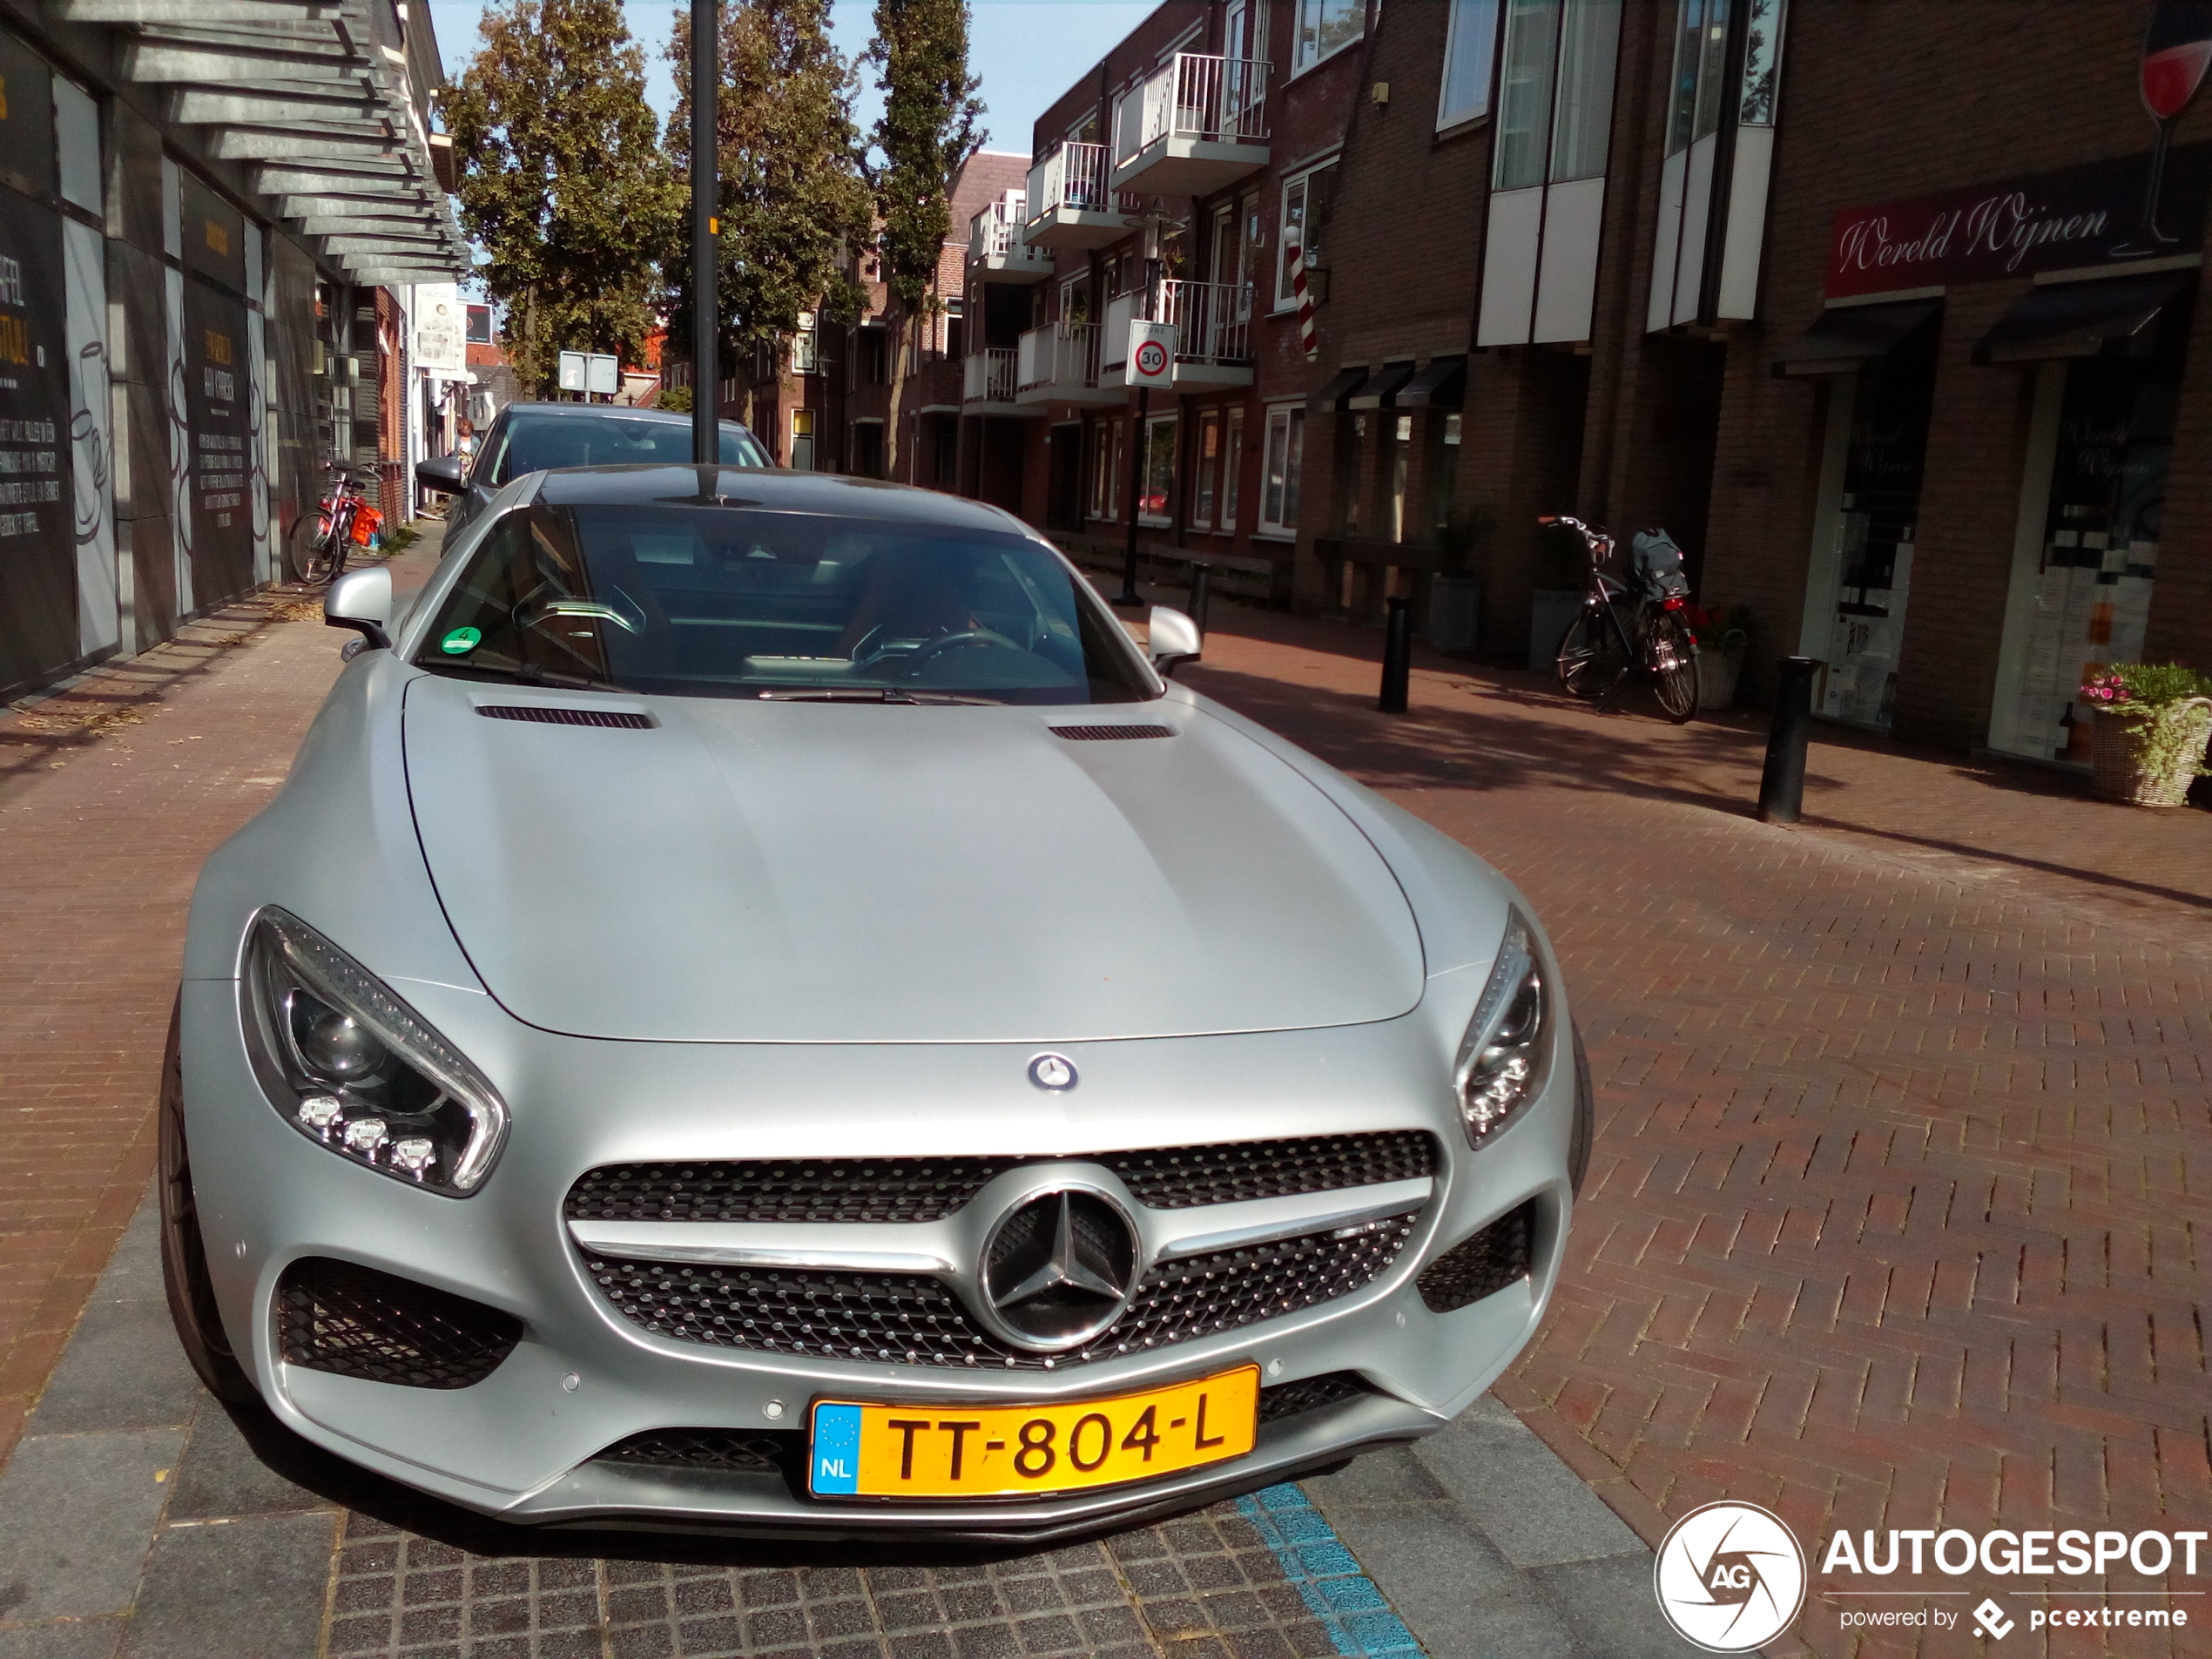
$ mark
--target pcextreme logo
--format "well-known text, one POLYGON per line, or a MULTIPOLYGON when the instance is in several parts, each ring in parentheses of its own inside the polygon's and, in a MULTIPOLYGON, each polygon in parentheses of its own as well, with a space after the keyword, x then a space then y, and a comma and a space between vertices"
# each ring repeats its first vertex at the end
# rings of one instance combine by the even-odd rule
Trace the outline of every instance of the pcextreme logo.
POLYGON ((1654 1590, 1663 1615, 1683 1639, 1710 1653, 1741 1653, 1761 1647, 1791 1625, 1804 1604, 1808 1576, 1804 1554, 1789 1527, 1772 1513, 1755 1505, 1725 1501, 1707 1504, 1682 1517, 1667 1534, 1655 1559, 1654 1590))

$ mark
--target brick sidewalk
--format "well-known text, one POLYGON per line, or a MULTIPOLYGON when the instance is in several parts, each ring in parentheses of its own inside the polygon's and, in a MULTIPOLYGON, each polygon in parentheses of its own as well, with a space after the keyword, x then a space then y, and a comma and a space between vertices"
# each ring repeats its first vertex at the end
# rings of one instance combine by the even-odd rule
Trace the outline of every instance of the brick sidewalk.
MULTIPOLYGON (((1600 1079, 1598 1148, 1561 1291, 1543 1334, 1497 1391, 1649 1540, 1696 1504, 1724 1495, 1770 1504, 1810 1542, 1834 1527, 2212 1526, 2203 1311, 2212 1300, 2212 1121, 2204 1059, 2212 1049, 2212 815, 2141 812, 2086 800, 2066 777, 1821 738, 1813 751, 1805 829, 1770 828, 1751 819, 1762 738, 1750 718, 1670 728, 1646 707, 1598 714, 1548 693, 1537 679, 1426 659, 1416 668, 1410 718, 1373 713, 1379 637, 1323 623, 1225 610, 1189 684, 1278 728, 1480 852, 1530 894, 1556 939, 1600 1079)), ((1816 1601, 1799 1629, 1823 1655, 1954 1651, 1941 1640, 1846 1635, 1816 1601)), ((2047 1652, 2209 1653, 2212 1636, 2196 1631, 2103 1649, 2087 1632, 2053 1636, 2047 1652)))
MULTIPOLYGON (((204 858, 272 795, 336 671, 346 635, 320 625, 319 597, 270 592, 208 617, 154 651, 104 667, 22 711, 0 707, 0 1460, 4 1458, 150 1177, 154 1158, 153 1103, 190 893, 204 858)), ((436 529, 392 565, 402 589, 419 582, 435 562, 436 529)))

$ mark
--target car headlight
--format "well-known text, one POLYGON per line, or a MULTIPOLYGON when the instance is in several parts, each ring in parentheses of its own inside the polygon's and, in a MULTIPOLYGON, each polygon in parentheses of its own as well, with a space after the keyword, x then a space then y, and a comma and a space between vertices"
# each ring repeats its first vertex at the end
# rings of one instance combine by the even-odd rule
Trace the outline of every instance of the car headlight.
POLYGON ((1509 910, 1507 926, 1494 968, 1459 1050, 1453 1076, 1469 1143, 1479 1147, 1541 1094, 1548 1072, 1551 1049, 1551 996, 1531 928, 1517 910, 1509 910))
POLYGON ((477 1189, 497 1157, 508 1124, 508 1109, 489 1081, 413 1009, 321 934, 273 906, 261 910, 250 928, 243 985, 244 1025, 255 1068, 273 1103, 295 1130, 341 1156, 397 1180, 460 1197, 477 1189))

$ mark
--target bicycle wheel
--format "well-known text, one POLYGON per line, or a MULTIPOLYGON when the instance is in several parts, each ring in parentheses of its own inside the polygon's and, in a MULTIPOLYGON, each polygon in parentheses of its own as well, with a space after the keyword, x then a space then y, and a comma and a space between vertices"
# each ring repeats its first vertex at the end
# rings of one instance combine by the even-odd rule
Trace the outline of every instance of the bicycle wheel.
POLYGON ((1695 639, 1683 618, 1671 612, 1658 612, 1651 619, 1646 636, 1646 663, 1653 680, 1654 691, 1663 711, 1673 724, 1687 723, 1697 711, 1700 691, 1695 639))
POLYGON ((1630 666, 1609 610, 1594 604, 1584 608, 1563 637, 1555 664, 1559 684, 1568 694, 1586 701, 1597 701, 1615 691, 1630 666))

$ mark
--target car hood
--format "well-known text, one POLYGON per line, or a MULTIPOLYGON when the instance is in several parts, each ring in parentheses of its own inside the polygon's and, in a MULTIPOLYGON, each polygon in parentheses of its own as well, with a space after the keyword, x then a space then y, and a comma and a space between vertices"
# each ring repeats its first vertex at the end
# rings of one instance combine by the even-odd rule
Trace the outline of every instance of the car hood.
POLYGON ((427 676, 409 685, 403 714, 408 791, 431 876, 455 933, 490 993, 521 1020, 554 1031, 610 1039, 719 1042, 1063 1042, 1281 1029, 1386 1020, 1416 1005, 1424 982, 1420 933, 1390 868, 1343 813, 1290 765, 1200 709, 1170 699, 1139 706, 1037 709, 585 698, 427 676), (652 729, 606 729, 483 716, 483 706, 625 708, 651 717, 652 729), (1053 726, 1167 725, 1167 738, 1071 741, 1053 726))

